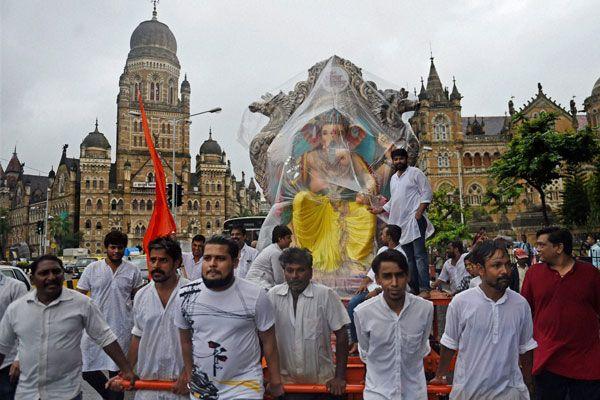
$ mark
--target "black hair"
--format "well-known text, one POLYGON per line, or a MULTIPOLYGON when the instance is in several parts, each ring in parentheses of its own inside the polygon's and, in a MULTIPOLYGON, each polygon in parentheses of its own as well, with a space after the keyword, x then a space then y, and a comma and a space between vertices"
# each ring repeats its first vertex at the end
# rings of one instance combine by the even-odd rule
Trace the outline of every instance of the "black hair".
POLYGON ((242 234, 242 235, 246 236, 247 232, 245 228, 241 225, 237 224, 233 226, 232 227, 230 231, 231 232, 233 232, 235 230, 239 230, 242 234))
POLYGON ((388 249, 377 255, 373 260, 371 266, 373 272, 377 275, 379 271, 382 262, 395 262, 399 267, 402 270, 408 275, 409 273, 409 268, 407 260, 405 255, 398 251, 394 249, 388 249))
POLYGON ((463 258, 464 262, 473 262, 473 256, 472 252, 470 252, 463 258))
POLYGON ((192 242, 203 242, 203 244, 206 240, 205 236, 198 234, 199 235, 195 235, 192 239, 192 242))
POLYGON ((163 237, 158 237, 151 241, 148 245, 148 255, 153 250, 165 250, 168 255, 174 260, 172 261, 182 260, 182 251, 179 243, 168 236, 161 236, 163 237))
POLYGON ((231 239, 221 235, 214 235, 208 239, 205 245, 213 244, 218 245, 224 245, 228 247, 228 254, 231 256, 232 260, 238 258, 239 252, 239 248, 237 243, 231 239))
POLYGON ((402 233, 402 229, 397 225, 396 225, 391 224, 386 226, 387 230, 387 235, 391 237, 391 238, 395 243, 399 243, 402 233))
POLYGON ((402 148, 397 148, 391 151, 391 157, 392 159, 395 157, 408 157, 408 153, 406 149, 402 148))
POLYGON ((29 267, 31 271, 31 275, 35 274, 35 273, 40 262, 45 261, 53 261, 58 263, 64 272, 64 268, 63 263, 61 259, 51 254, 46 254, 38 258, 29 265, 29 267))
POLYGON ((461 240, 455 240, 451 242, 450 243, 450 244, 453 248, 458 249, 461 254, 464 252, 464 248, 463 244, 461 240))
POLYGON ((553 245, 562 244, 565 254, 572 255, 573 243, 573 237, 570 231, 565 228, 558 227, 554 226, 555 227, 549 227, 543 228, 537 231, 536 237, 546 234, 548 235, 548 239, 553 245))
POLYGON ((285 236, 292 235, 292 233, 290 229, 285 225, 278 225, 274 227, 272 234, 272 243, 276 243, 281 239, 285 237, 285 236))
POLYGON ((506 243, 501 240, 485 240, 477 243, 469 254, 470 261, 475 264, 485 266, 485 262, 491 258, 498 250, 502 250, 506 254, 508 254, 507 247, 506 243))
POLYGON ((283 250, 283 251, 279 258, 280 263, 283 268, 290 264, 295 264, 303 266, 308 268, 312 268, 313 259, 311 254, 309 250, 302 248, 293 247, 283 250))
POLYGON ((128 238, 126 234, 120 231, 115 230, 108 233, 107 233, 104 239, 104 247, 107 248, 110 244, 114 245, 126 247, 128 242, 128 238))

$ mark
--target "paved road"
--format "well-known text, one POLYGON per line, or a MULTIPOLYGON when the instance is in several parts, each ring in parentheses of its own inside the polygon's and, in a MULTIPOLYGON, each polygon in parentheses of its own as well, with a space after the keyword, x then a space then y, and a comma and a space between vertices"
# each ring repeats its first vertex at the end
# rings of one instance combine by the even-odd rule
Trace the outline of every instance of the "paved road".
MULTIPOLYGON (((84 380, 83 387, 83 400, 102 400, 102 399, 93 388, 90 387, 84 380)), ((130 392, 125 394, 125 400, 133 400, 135 394, 130 392)))

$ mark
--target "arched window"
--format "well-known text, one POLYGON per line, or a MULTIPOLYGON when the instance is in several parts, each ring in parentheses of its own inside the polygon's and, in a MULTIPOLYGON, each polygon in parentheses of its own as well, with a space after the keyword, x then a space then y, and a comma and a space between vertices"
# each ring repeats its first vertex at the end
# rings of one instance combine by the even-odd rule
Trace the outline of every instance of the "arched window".
POLYGON ((211 205, 210 201, 207 201, 206 204, 206 211, 211 211, 211 205))
POLYGON ((92 224, 91 220, 87 219, 85 222, 85 228, 87 229, 91 229, 92 225, 92 224))
POLYGON ((122 211, 124 208, 124 203, 122 199, 119 199, 119 200, 117 204, 117 210, 122 211))
POLYGON ((194 226, 192 230, 194 235, 195 235, 199 233, 199 230, 197 226, 194 226))
POLYGON ((98 211, 102 211, 103 207, 103 204, 101 199, 98 199, 96 205, 96 210, 98 211))
POLYGON ((141 233, 143 236, 146 232, 146 227, 143 225, 142 225, 141 229, 141 233))
POLYGON ((117 210, 117 202, 114 198, 111 202, 111 210, 113 211, 117 210))
POLYGON ((139 123, 139 131, 142 132, 143 132, 143 124, 141 120, 139 123))
POLYGON ((152 172, 150 172, 147 176, 147 182, 150 183, 154 182, 154 176, 152 172))
POLYGON ((489 167, 491 164, 491 158, 489 153, 485 152, 483 156, 483 166, 485 167, 489 167))
POLYGON ((196 199, 196 201, 194 201, 193 206, 193 210, 199 210, 199 203, 196 199))
POLYGON ((133 125, 133 130, 134 132, 138 132, 138 121, 136 120, 134 120, 133 125))
POLYGON ((209 221, 207 221, 206 225, 206 229, 211 229, 211 222, 209 221))
POLYGON ((480 154, 479 153, 475 153, 474 157, 474 161, 473 163, 475 167, 481 167, 482 165, 482 159, 480 154))
POLYGON ((217 201, 215 203, 215 209, 216 211, 220 211, 220 203, 221 202, 217 201))
POLYGON ((217 184, 217 190, 219 193, 222 189, 222 186, 220 182, 218 183, 217 184))
POLYGON ((467 203, 471 205, 480 205, 482 201, 483 191, 482 187, 479 184, 475 183, 469 187, 467 197, 467 203))
POLYGON ((463 166, 469 168, 467 167, 471 167, 473 165, 473 161, 472 157, 470 153, 467 153, 463 155, 463 166))
POLYGON ((134 95, 137 102, 137 100, 138 92, 141 91, 141 87, 140 82, 135 82, 134 87, 134 95))
POLYGON ((98 183, 97 185, 97 180, 94 179, 93 182, 93 189, 97 189, 98 183))
POLYGON ((187 205, 187 210, 190 211, 192 210, 193 206, 192 201, 190 200, 188 200, 187 205))
POLYGON ((211 191, 214 192, 215 192, 216 188, 216 186, 214 182, 212 183, 211 184, 211 191))
POLYGON ((493 155, 493 159, 495 160, 499 158, 501 157, 499 156, 501 156, 499 152, 495 152, 493 155))
POLYGON ((171 124, 167 124, 167 132, 170 136, 171 132, 171 124))
POLYGON ((102 179, 100 179, 99 183, 99 187, 101 190, 104 189, 104 180, 102 179))
POLYGON ((207 193, 210 192, 210 184, 207 182, 205 185, 205 189, 207 193))
POLYGON ((87 199, 86 201, 86 205, 85 207, 87 212, 92 211, 92 203, 91 199, 87 199))
POLYGON ((100 221, 99 220, 96 224, 96 230, 100 230, 102 229, 102 225, 100 221))
POLYGON ((147 211, 152 211, 153 205, 153 204, 152 200, 148 200, 146 204, 146 207, 147 211))
POLYGON ((155 100, 158 101, 160 100, 160 83, 156 83, 155 88, 155 100))
POLYGON ((141 228, 139 225, 135 227, 134 231, 136 236, 139 236, 141 233, 141 228))
POLYGON ((449 138, 449 122, 448 118, 444 115, 439 115, 434 118, 433 124, 434 132, 434 140, 441 141, 447 141, 449 138))
POLYGON ((132 211, 137 211, 138 209, 138 202, 135 198, 132 202, 132 211))
POLYGON ((174 104, 174 85, 172 81, 170 82, 169 83, 168 100, 169 104, 174 104))
POLYGON ((146 207, 145 201, 144 200, 140 200, 139 205, 139 207, 140 211, 144 211, 146 207))
POLYGON ((86 189, 90 189, 90 180, 88 179, 86 179, 85 183, 85 187, 86 189))
POLYGON ((438 167, 441 168, 449 168, 450 166, 449 156, 448 153, 439 153, 438 158, 438 167))
POLYGON ((154 82, 151 82, 150 85, 150 100, 154 100, 155 98, 155 86, 154 82))
POLYGON ((161 133, 165 134, 163 133, 165 133, 165 125, 163 122, 161 125, 161 133))
POLYGON ((215 222, 215 226, 218 228, 222 227, 221 226, 220 221, 218 218, 215 222))

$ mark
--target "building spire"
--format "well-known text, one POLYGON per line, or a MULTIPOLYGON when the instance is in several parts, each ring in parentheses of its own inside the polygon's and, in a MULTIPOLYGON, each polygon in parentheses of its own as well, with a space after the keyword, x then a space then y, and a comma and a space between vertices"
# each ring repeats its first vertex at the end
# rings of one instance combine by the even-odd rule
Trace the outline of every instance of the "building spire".
POLYGON ((445 100, 445 95, 443 87, 435 66, 433 57, 431 57, 430 60, 431 61, 429 75, 427 81, 427 94, 430 100, 439 101, 445 100))
POLYGON ((151 1, 153 4, 153 9, 152 18, 153 20, 157 20, 157 5, 159 2, 159 0, 151 0, 151 1))
POLYGON ((456 80, 454 76, 453 77, 453 87, 452 91, 450 95, 450 100, 460 100, 462 97, 456 86, 456 80))
POLYGON ((210 125, 209 130, 209 140, 212 140, 212 128, 210 125))
POLYGON ((95 125, 95 132, 98 132, 98 119, 96 116, 95 125))
POLYGON ((424 81, 422 76, 421 78, 421 83, 420 94, 419 92, 418 98, 419 100, 423 100, 427 99, 427 92, 424 86, 424 81))

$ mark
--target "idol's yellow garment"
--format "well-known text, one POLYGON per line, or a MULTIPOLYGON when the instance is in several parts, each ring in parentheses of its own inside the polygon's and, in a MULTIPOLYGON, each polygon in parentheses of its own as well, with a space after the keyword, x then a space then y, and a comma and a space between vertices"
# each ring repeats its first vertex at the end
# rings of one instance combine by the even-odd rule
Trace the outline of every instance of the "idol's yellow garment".
POLYGON ((350 200, 339 200, 334 203, 325 195, 311 193, 310 191, 301 191, 294 196, 292 218, 294 234, 298 246, 306 248, 312 252, 314 269, 323 272, 333 272, 339 269, 345 261, 361 262, 369 256, 373 248, 373 239, 376 227, 376 217, 367 210, 365 206, 350 200))

